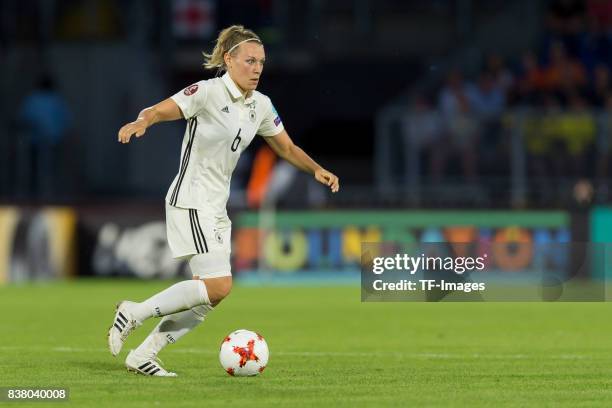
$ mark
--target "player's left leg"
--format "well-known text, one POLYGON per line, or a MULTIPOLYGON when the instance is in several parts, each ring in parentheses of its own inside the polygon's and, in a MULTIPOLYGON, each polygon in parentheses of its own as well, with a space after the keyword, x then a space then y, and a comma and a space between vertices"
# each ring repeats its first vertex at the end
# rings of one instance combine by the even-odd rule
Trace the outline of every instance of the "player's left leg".
POLYGON ((140 346, 130 352, 125 361, 126 367, 131 371, 145 375, 162 376, 176 376, 176 374, 168 371, 163 368, 157 355, 166 345, 174 343, 202 322, 207 314, 213 308, 208 305, 201 305, 184 311, 164 316, 160 322, 147 337, 140 346))

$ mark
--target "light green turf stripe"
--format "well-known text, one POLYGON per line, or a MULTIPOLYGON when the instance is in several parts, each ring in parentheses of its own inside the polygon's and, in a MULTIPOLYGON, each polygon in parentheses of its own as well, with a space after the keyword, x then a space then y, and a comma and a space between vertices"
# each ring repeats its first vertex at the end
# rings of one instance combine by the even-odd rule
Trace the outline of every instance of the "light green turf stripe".
MULTIPOLYGON (((283 211, 275 214, 274 221, 277 227, 343 227, 347 225, 360 226, 374 225, 379 226, 433 227, 460 226, 493 227, 519 226, 524 227, 561 227, 569 225, 569 214, 561 211, 423 211, 283 211)), ((238 215, 236 225, 242 227, 258 227, 258 212, 243 212, 238 215)))

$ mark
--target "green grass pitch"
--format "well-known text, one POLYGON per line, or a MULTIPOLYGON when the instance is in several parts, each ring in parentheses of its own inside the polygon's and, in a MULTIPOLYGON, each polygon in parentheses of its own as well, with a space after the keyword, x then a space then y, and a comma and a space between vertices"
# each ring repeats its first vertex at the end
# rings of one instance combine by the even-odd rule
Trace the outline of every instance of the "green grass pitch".
POLYGON ((612 305, 605 303, 361 303, 359 287, 237 287, 204 324, 159 355, 167 368, 180 374, 178 378, 151 378, 128 373, 122 364, 128 349, 136 346, 156 323, 153 319, 132 334, 120 356, 114 359, 106 349, 106 331, 112 320, 115 302, 124 299, 141 300, 171 283, 126 280, 81 280, 72 282, 0 287, 1 328, 0 333, 0 386, 69 387, 71 401, 60 403, 17 403, 13 406, 137 407, 296 406, 338 407, 383 406, 557 407, 608 406, 612 403, 612 305), (268 367, 259 378, 237 378, 228 376, 218 364, 218 347, 224 336, 239 327, 262 332, 272 350, 268 367))

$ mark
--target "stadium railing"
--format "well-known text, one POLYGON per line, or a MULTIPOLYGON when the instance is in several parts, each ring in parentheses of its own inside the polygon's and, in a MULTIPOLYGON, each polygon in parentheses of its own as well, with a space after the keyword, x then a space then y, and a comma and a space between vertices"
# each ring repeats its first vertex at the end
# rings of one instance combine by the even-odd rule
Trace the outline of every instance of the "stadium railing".
POLYGON ((498 116, 484 117, 461 115, 446 117, 434 110, 422 112, 395 106, 380 111, 376 118, 374 167, 376 190, 380 196, 391 197, 402 195, 407 206, 435 206, 473 204, 495 207, 549 206, 566 200, 579 180, 587 179, 596 184, 599 200, 605 200, 610 182, 607 175, 610 147, 611 115, 605 111, 583 110, 546 111, 531 109, 509 110, 498 116), (468 160, 474 160, 475 173, 471 174, 463 168, 468 160), (441 161, 437 175, 431 160, 441 161))

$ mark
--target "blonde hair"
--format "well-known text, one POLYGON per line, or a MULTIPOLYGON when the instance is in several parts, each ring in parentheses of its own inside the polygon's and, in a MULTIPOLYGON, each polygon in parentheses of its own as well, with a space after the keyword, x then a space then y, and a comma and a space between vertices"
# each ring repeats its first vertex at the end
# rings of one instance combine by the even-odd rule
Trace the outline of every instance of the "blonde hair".
POLYGON ((203 65, 206 69, 217 69, 222 72, 228 70, 224 60, 225 53, 228 52, 233 55, 239 44, 249 41, 254 41, 260 43, 262 43, 259 37, 252 31, 241 25, 233 25, 224 29, 220 32, 215 44, 215 46, 211 54, 203 53, 205 61, 203 65))

